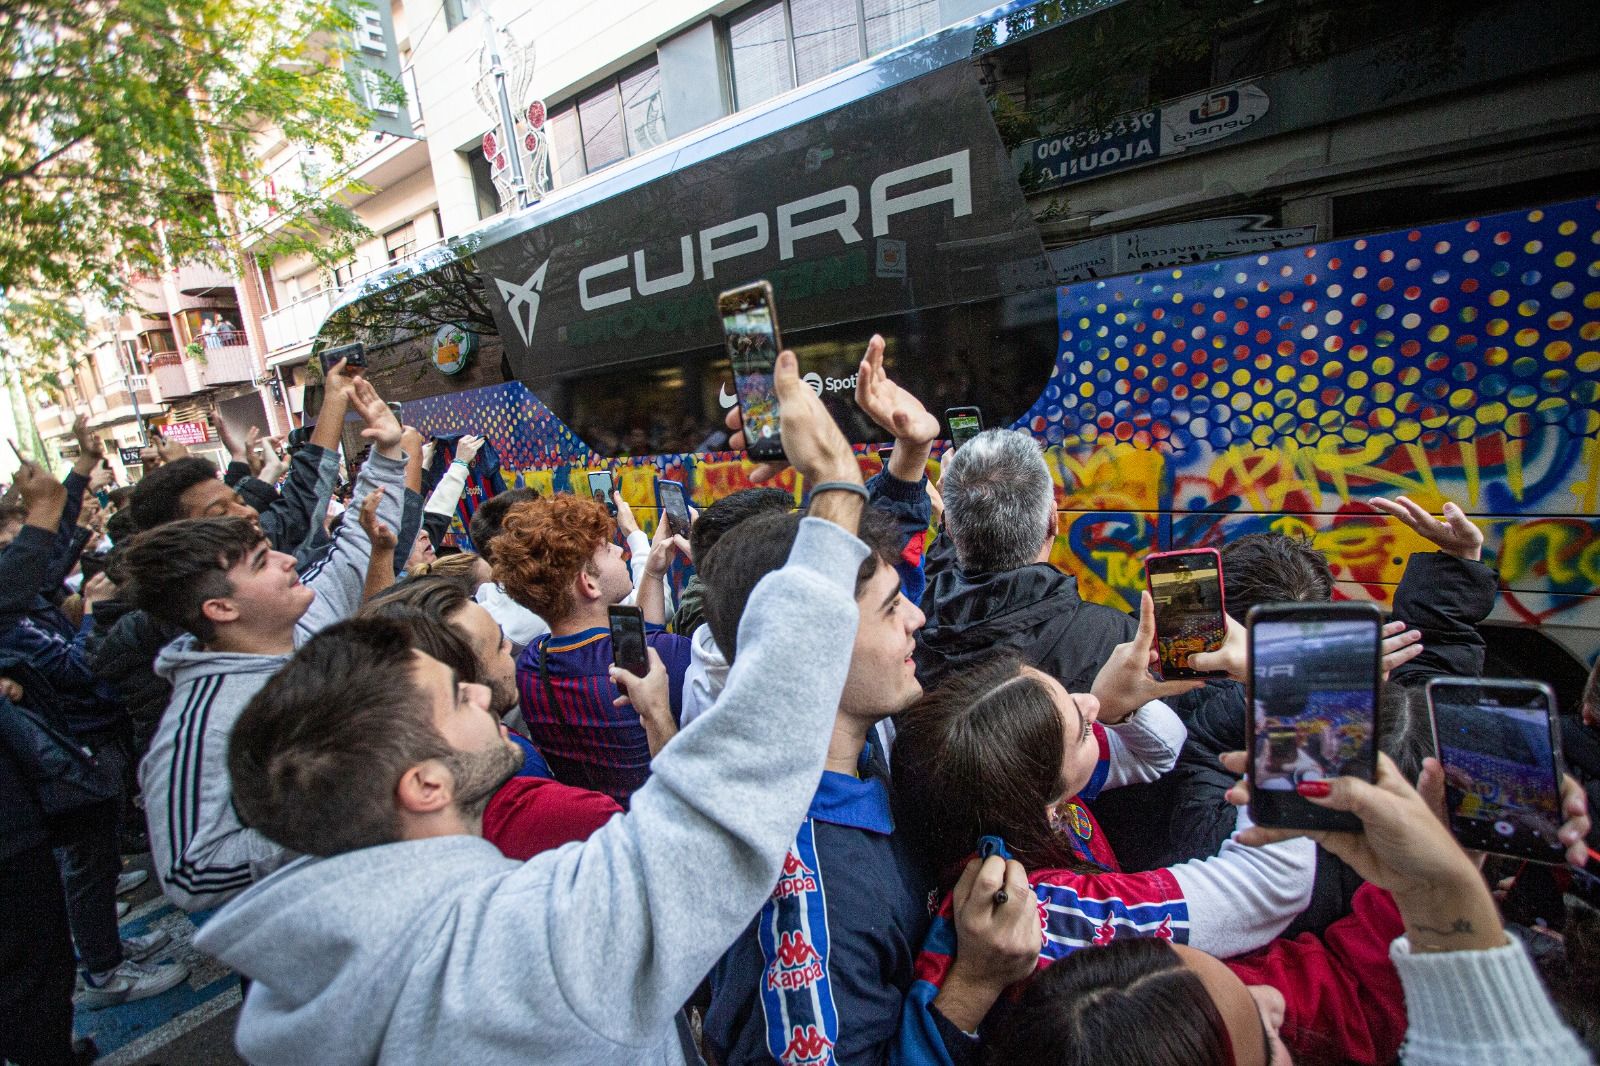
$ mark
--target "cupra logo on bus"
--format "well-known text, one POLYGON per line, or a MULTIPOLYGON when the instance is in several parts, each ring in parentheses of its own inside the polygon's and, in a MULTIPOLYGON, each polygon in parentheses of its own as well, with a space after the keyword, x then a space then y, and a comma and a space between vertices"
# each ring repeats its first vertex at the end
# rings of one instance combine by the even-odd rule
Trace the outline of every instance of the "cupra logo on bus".
MULTIPOLYGON (((766 211, 748 215, 680 237, 680 263, 676 273, 650 278, 643 249, 586 266, 578 275, 579 304, 584 311, 595 311, 641 297, 653 296, 693 284, 698 273, 702 281, 714 280, 718 264, 767 249, 775 229, 780 261, 795 258, 798 242, 834 233, 846 246, 864 240, 858 226, 862 211, 862 196, 857 186, 846 185, 777 206, 770 223, 766 211), (595 292, 599 283, 628 269, 631 259, 633 282, 595 292)), ((873 237, 887 236, 893 216, 940 204, 948 204, 952 219, 972 214, 971 151, 966 149, 884 173, 871 182, 867 198, 873 237), (915 181, 920 187, 896 194, 895 189, 915 181), (943 177, 931 186, 924 179, 943 177)), ((548 259, 522 284, 494 279, 525 345, 532 340, 548 259)))

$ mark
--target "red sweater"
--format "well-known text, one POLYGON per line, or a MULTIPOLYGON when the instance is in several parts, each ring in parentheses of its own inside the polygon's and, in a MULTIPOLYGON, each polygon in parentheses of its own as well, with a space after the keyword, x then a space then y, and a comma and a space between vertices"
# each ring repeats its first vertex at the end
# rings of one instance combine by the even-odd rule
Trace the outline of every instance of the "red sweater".
POLYGON ((1395 1061, 1408 1026, 1400 977, 1389 957, 1390 943, 1405 930, 1390 893, 1366 883, 1354 895, 1352 913, 1328 926, 1320 939, 1308 933, 1291 940, 1280 939, 1255 952, 1224 961, 1248 985, 1271 985, 1284 994, 1288 1007, 1280 1035, 1298 1063, 1350 1063, 1359 1066, 1384 1066, 1395 1061))
POLYGON ((483 817, 483 835, 509 858, 525 861, 535 855, 570 842, 584 840, 623 808, 605 794, 562 784, 550 779, 518 776, 508 781, 490 800, 483 817))

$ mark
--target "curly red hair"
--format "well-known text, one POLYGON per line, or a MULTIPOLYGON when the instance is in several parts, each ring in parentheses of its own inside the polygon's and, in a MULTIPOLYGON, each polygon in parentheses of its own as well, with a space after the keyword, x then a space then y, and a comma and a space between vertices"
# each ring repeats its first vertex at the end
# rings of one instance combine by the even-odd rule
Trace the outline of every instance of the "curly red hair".
POLYGON ((494 577, 514 600, 551 623, 567 616, 574 608, 573 582, 580 572, 590 567, 596 550, 612 541, 616 526, 605 507, 597 501, 568 494, 558 494, 518 504, 505 514, 500 535, 495 539, 492 566, 494 577))

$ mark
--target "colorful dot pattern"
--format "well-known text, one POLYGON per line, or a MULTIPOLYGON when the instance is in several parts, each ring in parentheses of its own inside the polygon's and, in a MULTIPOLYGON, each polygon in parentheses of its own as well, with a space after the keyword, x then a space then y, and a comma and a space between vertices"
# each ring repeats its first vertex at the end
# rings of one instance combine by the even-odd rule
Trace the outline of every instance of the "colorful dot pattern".
POLYGON ((1057 366, 1042 396, 1016 424, 1054 445, 1127 443, 1177 456, 1238 446, 1271 447, 1292 440, 1304 446, 1417 444, 1428 449, 1494 432, 1524 440, 1558 425, 1575 437, 1600 437, 1600 201, 1585 201, 1066 286, 1057 290, 1060 337, 1057 366))

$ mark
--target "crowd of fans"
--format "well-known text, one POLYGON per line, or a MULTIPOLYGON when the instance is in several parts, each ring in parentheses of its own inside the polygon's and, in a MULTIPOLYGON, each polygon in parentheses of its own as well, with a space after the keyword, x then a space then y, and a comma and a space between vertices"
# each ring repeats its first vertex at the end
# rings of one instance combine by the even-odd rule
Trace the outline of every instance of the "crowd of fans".
POLYGON ((1358 817, 1361 831, 1297 833, 1253 825, 1245 812, 1245 612, 1258 603, 1330 600, 1334 577, 1314 547, 1273 532, 1221 544, 1232 619, 1222 649, 1191 658, 1213 681, 1161 680, 1150 596, 1131 615, 1086 600, 1050 559, 1058 537, 1054 483, 1036 440, 1022 432, 990 429, 944 457, 937 486, 925 476, 941 423, 885 372, 879 337, 861 361, 856 403, 895 443, 881 471, 865 480, 860 460, 786 352, 776 372, 786 453, 808 495, 749 488, 713 502, 684 535, 643 530, 627 502, 514 489, 476 499, 482 437, 425 441, 356 370, 333 367, 310 439, 286 456, 275 441, 230 437, 228 470, 158 440, 135 487, 110 487, 100 441, 79 422, 79 457, 64 480, 25 460, 0 509, 0 1059, 24 1066, 91 1060, 93 1049, 72 1039, 72 1011, 160 995, 187 979, 164 933, 120 937, 118 897, 144 879, 121 858, 147 849, 163 894, 202 925, 195 945, 241 975, 247 988, 235 1044, 250 1063, 1171 1064, 1588 1062, 1598 1041, 1587 785, 1600 783, 1600 686, 1591 680, 1584 719, 1562 722, 1574 771, 1562 791, 1567 867, 1517 865, 1464 852, 1443 824, 1443 781, 1420 688, 1431 676, 1480 676, 1496 574, 1480 560, 1482 535, 1453 504, 1438 519, 1404 498, 1372 502, 1439 548, 1410 558, 1383 636, 1384 691, 1377 779, 1333 778, 1311 802, 1358 817), (645 673, 615 666, 608 617, 616 606, 637 606, 647 629, 645 673), (367 449, 343 487, 340 432, 354 418, 367 449), (452 517, 466 518, 472 552, 444 546, 452 517))

